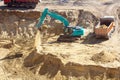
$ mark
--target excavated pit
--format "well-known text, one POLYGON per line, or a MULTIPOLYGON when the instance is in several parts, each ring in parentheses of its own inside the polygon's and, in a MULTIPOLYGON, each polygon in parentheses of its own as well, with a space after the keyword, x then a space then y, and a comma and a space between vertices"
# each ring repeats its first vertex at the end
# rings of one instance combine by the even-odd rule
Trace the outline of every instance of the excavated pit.
MULTIPOLYGON (((63 24, 60 22, 53 19, 49 17, 47 17, 42 29, 42 45, 43 50, 39 53, 36 52, 33 47, 34 45, 34 39, 37 29, 35 26, 37 23, 42 11, 24 11, 4 10, 0 10, 0 38, 1 38, 0 42, 0 46, 10 51, 7 56, 14 56, 9 58, 8 57, 3 59, 3 65, 4 73, 5 77, 1 78, 0 79, 9 79, 36 80, 87 80, 119 80, 120 78, 120 56, 118 52, 110 50, 111 51, 105 49, 107 48, 102 47, 106 45, 102 44, 97 44, 95 45, 81 43, 85 41, 83 40, 79 41, 81 42, 69 43, 58 43, 57 44, 56 39, 63 31, 63 24), (18 54, 19 53, 23 55, 17 58, 14 55, 18 54), (107 51, 104 53, 100 51, 105 50, 107 51), (110 53, 110 58, 109 56, 110 53)), ((80 10, 67 10, 69 11, 61 10, 62 11, 53 10, 56 12, 67 18, 70 21, 71 25, 77 25, 82 26, 86 29, 88 29, 91 31, 98 21, 98 17, 94 14, 89 11, 87 11, 79 9, 80 10)), ((120 13, 117 15, 120 16, 120 13)), ((118 12, 120 12, 119 9, 118 12)))
MULTIPOLYGON (((8 37, 8 38, 13 37, 25 37, 30 38, 28 37, 33 37, 36 31, 36 27, 35 27, 38 21, 42 11, 41 12, 39 11, 21 11, 17 10, 19 11, 11 10, 12 11, 8 10, 0 10, 0 30, 1 38, 8 37)), ((73 26, 80 25, 78 26, 83 26, 85 28, 89 27, 92 28, 97 22, 97 17, 96 17, 91 13, 89 11, 79 10, 70 10, 66 11, 62 10, 64 11, 54 11, 57 13, 63 16, 68 19, 68 20, 71 24, 73 26)), ((46 30, 47 32, 47 34, 51 34, 60 35, 63 31, 63 25, 64 27, 63 23, 60 22, 51 18, 48 15, 45 21, 45 25, 49 27, 47 27, 45 28, 43 24, 43 34, 46 30)))

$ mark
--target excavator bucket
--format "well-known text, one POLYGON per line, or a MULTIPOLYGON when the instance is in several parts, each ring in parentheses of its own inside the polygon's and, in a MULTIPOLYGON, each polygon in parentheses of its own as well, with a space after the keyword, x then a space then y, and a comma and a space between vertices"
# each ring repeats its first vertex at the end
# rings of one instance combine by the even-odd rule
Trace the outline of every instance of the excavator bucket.
POLYGON ((81 37, 75 37, 67 35, 60 35, 58 39, 56 40, 59 42, 74 42, 81 39, 79 38, 81 37))

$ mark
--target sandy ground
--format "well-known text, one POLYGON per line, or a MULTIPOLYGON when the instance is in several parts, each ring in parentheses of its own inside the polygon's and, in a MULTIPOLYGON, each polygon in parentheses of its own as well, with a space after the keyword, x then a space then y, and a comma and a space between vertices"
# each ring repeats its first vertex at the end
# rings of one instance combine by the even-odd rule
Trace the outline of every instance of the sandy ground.
MULTIPOLYGON (((120 35, 117 31, 119 28, 118 22, 116 22, 116 30, 110 40, 101 40, 95 39, 92 37, 89 38, 85 40, 82 40, 71 43, 60 43, 56 42, 56 40, 58 37, 59 36, 52 37, 45 41, 47 42, 43 44, 41 44, 43 49, 41 52, 43 53, 41 54, 51 54, 55 55, 60 58, 63 63, 66 64, 69 62, 80 63, 78 64, 89 65, 101 65, 105 67, 120 67, 120 45, 119 47, 120 39, 120 35)), ((52 5, 48 5, 38 4, 36 8, 33 10, 42 10, 46 7, 50 8, 51 9, 68 10, 68 6, 70 10, 71 9, 82 9, 87 10, 92 12, 96 15, 99 16, 110 15, 114 15, 118 21, 119 21, 116 15, 116 10, 118 7, 120 3, 119 4, 119 0, 115 0, 112 4, 108 5, 104 5, 102 4, 108 1, 106 0, 99 0, 99 3, 95 0, 92 2, 88 0, 90 2, 84 3, 86 4, 79 7, 79 6, 68 5, 64 6, 57 5, 57 6, 52 5), (99 11, 99 15, 98 13, 99 11)), ((21 62, 24 58, 21 60, 21 57, 19 61, 19 59, 11 60, 12 61, 6 60, 4 64, 3 65, 3 61, 0 61, 0 76, 3 76, 1 77, 0 78, 2 80, 42 80, 49 80, 45 77, 41 77, 37 75, 35 76, 29 70, 28 72, 27 69, 21 68, 23 62, 21 62), (8 69, 6 70, 3 68, 10 66, 10 65, 12 66, 8 69), (30 76, 34 76, 34 77, 30 77, 30 76), (11 62, 14 61, 14 63, 11 62), (20 77, 24 76, 23 77, 23 78, 20 77), (24 71, 25 69, 26 71, 24 71), (10 64, 7 64, 8 63, 10 64), (26 77, 27 76, 29 77, 26 77)), ((0 53, 3 59, 6 55, 13 53, 11 54, 15 54, 13 52, 21 51, 24 55, 25 58, 29 53, 31 51, 30 48, 33 47, 34 42, 30 43, 29 42, 24 44, 24 43, 20 42, 22 43, 16 43, 16 45, 13 45, 12 48, 6 50, 2 48, 0 48, 0 53), (30 45, 25 45, 28 44, 30 45), (4 54, 5 53, 7 54, 4 54)), ((0 8, 5 9, 7 8, 5 7, 0 7, 0 8)), ((1 5, 4 5, 2 4, 4 3, 0 2, 1 5)), ((109 0, 110 2, 112 1, 110 0, 109 0)), ((58 80, 57 78, 56 80, 58 80)))
MULTIPOLYGON (((48 53, 54 54, 57 55, 64 55, 64 54, 70 57, 68 59, 68 57, 62 60, 69 60, 67 62, 71 61, 76 63, 87 64, 94 64, 94 62, 90 59, 93 55, 101 52, 102 51, 106 51, 108 53, 112 53, 114 55, 119 57, 119 53, 120 47, 117 45, 120 43, 119 40, 119 33, 117 31, 119 28, 118 22, 117 21, 119 21, 117 17, 116 9, 118 8, 120 3, 118 2, 120 1, 116 0, 115 2, 110 1, 112 0, 107 1, 103 0, 99 2, 101 3, 96 2, 96 0, 94 0, 94 2, 93 0, 91 4, 91 1, 86 3, 86 4, 79 7, 70 7, 69 9, 78 9, 83 8, 88 10, 89 12, 89 10, 95 14, 99 12, 101 14, 96 14, 99 16, 105 16, 107 15, 111 16, 115 16, 116 18, 116 30, 112 36, 113 37, 108 40, 104 40, 94 39, 94 37, 90 38, 86 40, 81 40, 75 43, 57 43, 55 42, 56 38, 52 38, 48 40, 48 43, 44 44, 43 45, 43 50, 44 48, 43 52, 48 53), (102 5, 106 3, 112 3, 109 5, 102 5)), ((64 9, 68 9, 67 7, 61 6, 62 7, 57 6, 55 7, 51 6, 47 6, 52 9, 57 9, 61 10, 64 9)), ((109 65, 109 63, 107 66, 119 66, 119 64, 116 64, 116 65, 113 63, 109 65)), ((119 62, 120 61, 116 62, 119 63, 119 62)), ((45 7, 47 7, 46 5, 45 7)), ((64 62, 66 61, 62 61, 64 62)), ((97 64, 99 64, 98 62, 97 64)))

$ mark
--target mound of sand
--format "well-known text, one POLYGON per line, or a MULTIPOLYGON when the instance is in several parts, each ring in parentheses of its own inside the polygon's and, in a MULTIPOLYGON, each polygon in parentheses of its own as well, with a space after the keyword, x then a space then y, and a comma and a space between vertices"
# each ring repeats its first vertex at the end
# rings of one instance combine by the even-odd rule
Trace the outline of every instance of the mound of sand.
POLYGON ((117 59, 117 56, 113 53, 102 51, 101 52, 94 55, 93 55, 91 59, 96 62, 102 62, 103 63, 112 62, 117 59))

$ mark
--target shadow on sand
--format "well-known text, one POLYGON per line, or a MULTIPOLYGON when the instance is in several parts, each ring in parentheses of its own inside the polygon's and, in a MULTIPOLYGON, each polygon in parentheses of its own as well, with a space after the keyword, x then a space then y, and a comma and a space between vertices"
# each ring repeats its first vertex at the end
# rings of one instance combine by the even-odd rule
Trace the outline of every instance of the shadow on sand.
POLYGON ((100 38, 96 38, 94 33, 89 33, 86 37, 86 39, 81 43, 84 44, 96 44, 106 41, 108 39, 100 38))

